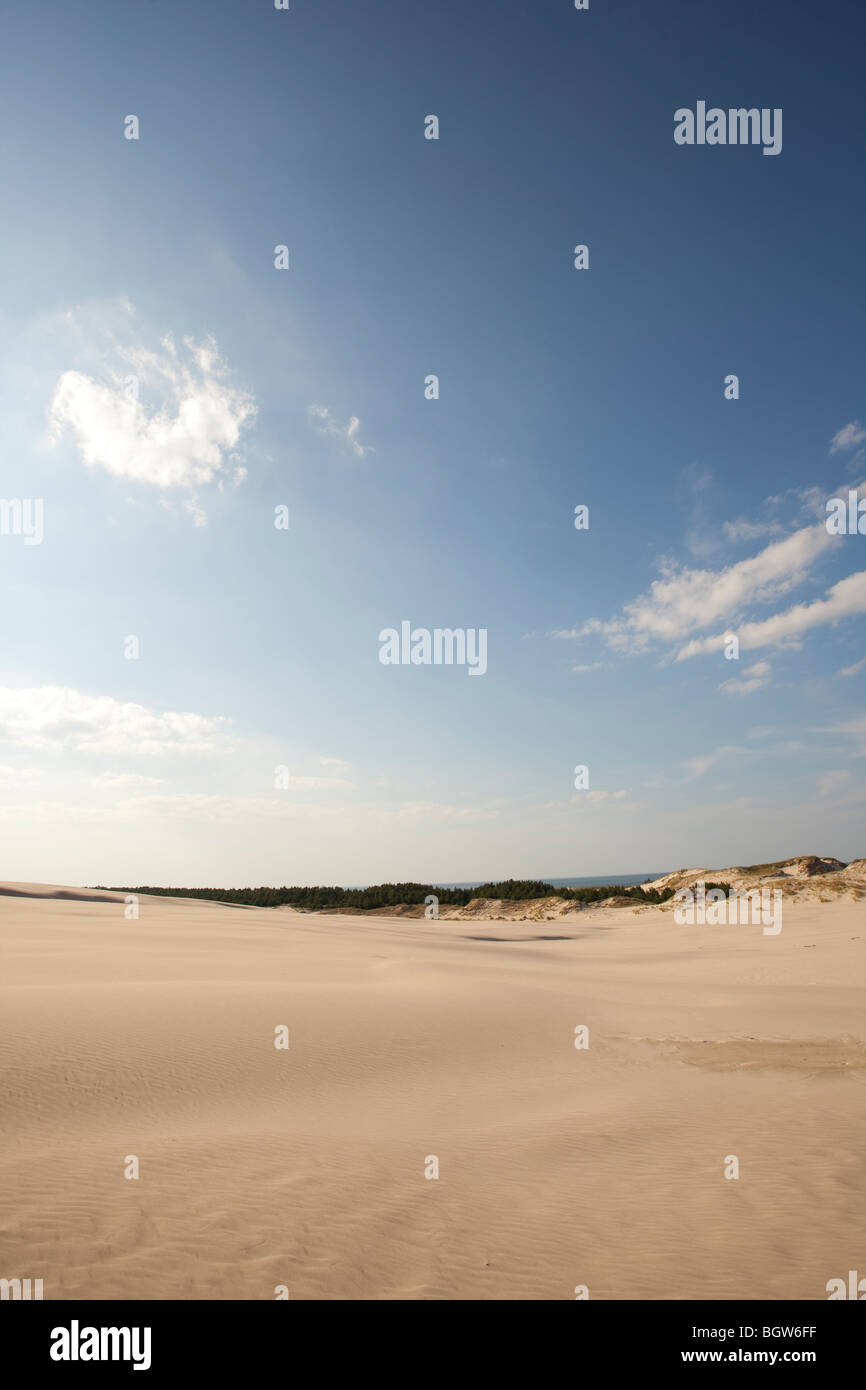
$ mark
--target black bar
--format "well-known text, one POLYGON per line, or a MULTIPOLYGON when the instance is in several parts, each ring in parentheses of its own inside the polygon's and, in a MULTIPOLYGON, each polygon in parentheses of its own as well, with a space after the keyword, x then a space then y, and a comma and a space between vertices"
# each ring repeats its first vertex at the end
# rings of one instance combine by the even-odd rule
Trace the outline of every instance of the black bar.
MULTIPOLYGON (((440 1357, 444 1373, 452 1377, 461 1359, 455 1342, 438 1340, 443 1333, 462 1333, 474 1359, 515 1371, 524 1356, 537 1363, 534 1379, 547 1379, 541 1368, 555 1352, 565 1353, 574 1375, 639 1370, 645 1375, 716 1366, 735 1372, 741 1368, 801 1365, 822 1377, 857 1373, 863 1341, 863 1316, 832 1301, 576 1302, 566 1316, 535 1311, 534 1318, 509 1306, 507 1326, 488 1339, 494 1320, 504 1312, 500 1305, 458 1304, 445 1314, 401 1309, 398 1316, 375 1312, 370 1302, 224 1301, 216 1302, 7 1302, 0 1307, 3 1366, 18 1365, 20 1374, 50 1371, 53 1379, 83 1374, 91 1378, 101 1371, 133 1375, 136 1358, 143 1374, 156 1379, 187 1371, 224 1378, 283 1366, 293 1381, 309 1357, 320 1374, 342 1350, 359 1372, 400 1360, 400 1380, 431 1375, 440 1357), (128 1352, 128 1360, 53 1359, 52 1352, 103 1350, 103 1342, 87 1332, 90 1328, 128 1330, 130 1339, 117 1338, 118 1352, 128 1352), (542 1316, 550 1342, 518 1342, 523 1322, 529 1328, 542 1316), (407 1333, 413 1339, 411 1360, 397 1350, 407 1333)), ((109 1357, 114 1349, 110 1335, 104 1345, 109 1357)))

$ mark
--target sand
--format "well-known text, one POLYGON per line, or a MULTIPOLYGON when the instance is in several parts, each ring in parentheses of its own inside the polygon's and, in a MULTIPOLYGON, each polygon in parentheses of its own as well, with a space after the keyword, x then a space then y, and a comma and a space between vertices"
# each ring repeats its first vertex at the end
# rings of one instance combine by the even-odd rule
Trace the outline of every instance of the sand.
POLYGON ((414 920, 295 913, 142 897, 137 921, 114 896, 6 884, 23 896, 0 896, 0 1070, 0 1277, 43 1278, 45 1299, 272 1299, 283 1284, 293 1299, 571 1299, 582 1284, 592 1299, 826 1299, 826 1281, 866 1267, 863 1160, 866 1150, 864 961, 866 914, 857 901, 792 900, 776 938, 756 926, 682 927, 667 910, 592 909, 554 923, 414 920), (288 1051, 273 1047, 277 1025, 291 1029, 288 1051), (573 1047, 578 1024, 589 1028, 589 1049, 573 1047), (739 1158, 739 1180, 723 1176, 730 1154, 739 1158), (123 1177, 129 1155, 139 1158, 140 1178, 123 1177), (429 1156, 438 1157, 439 1179, 424 1178, 429 1156))

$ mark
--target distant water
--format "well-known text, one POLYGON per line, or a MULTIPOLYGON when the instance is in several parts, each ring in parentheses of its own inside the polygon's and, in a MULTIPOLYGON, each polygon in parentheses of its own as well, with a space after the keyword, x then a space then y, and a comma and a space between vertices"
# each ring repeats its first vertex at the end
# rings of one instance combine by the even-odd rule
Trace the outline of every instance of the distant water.
MULTIPOLYGON (((546 882, 557 888, 564 888, 604 886, 632 886, 640 884, 649 879, 657 879, 668 871, 661 871, 629 875, 611 876, 602 875, 589 877, 551 878, 539 877, 541 881, 546 882)), ((479 886, 483 882, 492 880, 475 880, 468 882, 440 882, 437 886, 447 888, 464 888, 471 889, 479 886)))

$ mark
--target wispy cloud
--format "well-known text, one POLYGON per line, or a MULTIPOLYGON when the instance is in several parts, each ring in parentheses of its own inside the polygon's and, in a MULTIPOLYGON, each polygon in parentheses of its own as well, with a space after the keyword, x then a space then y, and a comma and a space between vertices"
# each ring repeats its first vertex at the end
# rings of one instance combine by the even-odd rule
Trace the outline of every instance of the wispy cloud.
POLYGON ((835 434, 830 445, 830 453, 832 454, 854 448, 866 441, 866 430, 859 421, 852 421, 835 434))
POLYGON ((746 695, 764 687, 769 683, 771 675, 771 667, 769 661, 760 661, 744 669, 741 676, 730 678, 720 684, 719 689, 729 694, 746 695))
MULTIPOLYGON (((575 632, 556 632, 554 636, 583 636, 599 633, 614 650, 641 652, 653 642, 676 642, 690 633, 739 616, 747 604, 772 602, 801 583, 820 556, 837 544, 840 538, 829 535, 824 523, 800 529, 783 540, 772 542, 755 555, 719 570, 682 568, 670 560, 663 565, 662 577, 652 583, 648 592, 625 605, 621 616, 607 621, 592 619, 575 632)), ((719 642, 710 638, 713 650, 719 642)))
POLYGON ((358 437, 361 421, 353 415, 345 426, 339 425, 329 409, 316 403, 308 406, 308 416, 319 432, 339 437, 357 458, 361 458, 374 451, 372 446, 362 445, 358 437))
POLYGON ((826 771, 819 779, 819 797, 824 798, 832 795, 846 786, 850 779, 851 775, 850 771, 843 769, 826 771))
POLYGON ((621 814, 631 815, 643 809, 647 803, 633 798, 629 788, 620 788, 615 790, 599 789, 576 791, 569 798, 568 805, 576 811, 587 813, 591 812, 599 817, 616 820, 621 814))
POLYGON ((686 760, 684 765, 690 778, 697 778, 702 776, 712 767, 718 763, 733 757, 745 754, 746 750, 738 745, 724 745, 716 748, 706 754, 698 755, 686 760))
POLYGON ((288 780, 289 788, 325 790, 353 790, 355 785, 352 781, 344 778, 334 777, 325 777, 313 775, 296 775, 290 774, 288 780))
MULTIPOLYGON (((830 587, 825 598, 796 605, 767 619, 738 625, 736 631, 741 650, 748 650, 788 642, 795 642, 809 630, 850 617, 866 613, 866 570, 849 576, 830 587)), ((725 633, 719 633, 714 636, 692 640, 680 649, 676 657, 677 662, 699 654, 720 650, 725 642, 725 633)))
POLYGON ((478 822, 493 820, 499 815, 499 809, 491 807, 460 806, 424 801, 404 802, 395 813, 397 818, 403 820, 439 821, 478 822))
POLYGON ((851 719, 843 721, 835 725, 821 728, 819 732, 843 736, 849 751, 853 752, 855 756, 866 756, 866 715, 858 715, 851 719))
POLYGON ((780 493, 765 498, 757 509, 758 514, 739 518, 722 523, 722 532, 729 542, 737 544, 758 540, 784 536, 797 527, 826 517, 825 505, 827 492, 815 487, 792 487, 780 493))
POLYGON ((136 797, 118 802, 115 809, 119 813, 133 817, 141 816, 168 817, 197 821, 227 823, 237 822, 240 827, 252 820, 291 820, 307 822, 312 819, 336 818, 345 813, 344 808, 303 805, 276 795, 272 797, 241 796, 216 793, 181 792, 173 794, 136 797))
POLYGON ((161 785, 163 779, 136 773, 126 772, 124 773, 105 773, 89 779, 90 785, 99 789, 114 790, 125 788, 145 787, 161 785))
POLYGON ((723 531, 728 540, 735 542, 741 542, 755 540, 784 534, 785 527, 781 522, 769 520, 754 520, 746 518, 741 518, 733 522, 723 522, 723 531))

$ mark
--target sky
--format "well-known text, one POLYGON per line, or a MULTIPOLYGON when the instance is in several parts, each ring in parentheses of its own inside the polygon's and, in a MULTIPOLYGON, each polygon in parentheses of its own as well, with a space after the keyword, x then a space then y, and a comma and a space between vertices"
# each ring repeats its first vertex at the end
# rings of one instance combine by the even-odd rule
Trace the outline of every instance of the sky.
POLYGON ((0 461, 0 879, 119 885, 229 886, 607 875, 756 862, 814 852, 849 860, 866 854, 866 533, 830 534, 827 501, 865 496, 862 7, 857 3, 729 3, 526 0, 293 0, 286 11, 267 0, 50 0, 8 12, 0 60, 0 357, 3 439, 0 461), (754 144, 677 144, 675 113, 699 104, 783 112, 778 154, 754 144), (384 634, 408 622, 416 638, 443 628, 486 640, 486 662, 383 664, 384 634))

